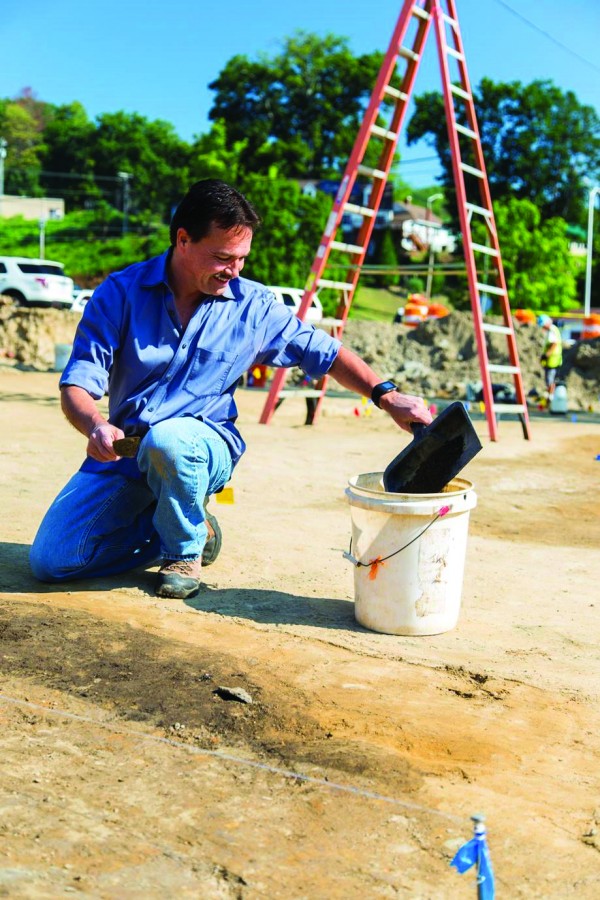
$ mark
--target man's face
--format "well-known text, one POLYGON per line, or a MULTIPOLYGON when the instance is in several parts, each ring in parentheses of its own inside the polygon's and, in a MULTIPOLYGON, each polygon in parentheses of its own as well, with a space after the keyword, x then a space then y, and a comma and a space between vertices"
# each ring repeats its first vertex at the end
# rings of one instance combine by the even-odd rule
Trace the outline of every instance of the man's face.
POLYGON ((179 228, 177 236, 177 249, 182 269, 190 286, 204 294, 218 296, 223 294, 230 280, 238 276, 243 268, 247 256, 250 251, 253 233, 249 228, 242 226, 227 230, 222 229, 213 224, 208 234, 197 242, 193 242, 185 229, 179 228))

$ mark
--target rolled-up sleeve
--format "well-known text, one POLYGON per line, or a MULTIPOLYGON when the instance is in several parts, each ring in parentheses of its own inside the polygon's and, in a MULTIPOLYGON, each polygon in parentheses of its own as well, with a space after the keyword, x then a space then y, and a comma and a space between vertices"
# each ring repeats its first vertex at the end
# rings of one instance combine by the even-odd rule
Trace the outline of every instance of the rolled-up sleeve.
POLYGON ((107 392, 109 372, 120 343, 120 332, 123 307, 121 290, 110 277, 101 287, 96 290, 93 297, 86 306, 75 335, 72 354, 59 382, 60 386, 75 385, 84 389, 95 399, 100 399, 107 392))
POLYGON ((287 367, 298 366, 312 378, 318 378, 327 373, 338 355, 341 342, 324 331, 302 321, 283 305, 273 302, 268 309, 268 314, 263 321, 269 322, 263 345, 258 361, 275 367, 287 367))

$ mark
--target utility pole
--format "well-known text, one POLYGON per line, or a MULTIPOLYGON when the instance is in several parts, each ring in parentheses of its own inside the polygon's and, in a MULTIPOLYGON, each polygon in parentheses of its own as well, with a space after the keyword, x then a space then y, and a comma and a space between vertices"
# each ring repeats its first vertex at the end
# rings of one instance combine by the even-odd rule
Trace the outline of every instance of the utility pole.
POLYGON ((42 215, 39 220, 39 259, 45 259, 45 234, 46 218, 42 215))
POLYGON ((590 189, 589 196, 588 215, 587 252, 584 303, 584 314, 586 317, 590 316, 591 304, 591 287, 592 265, 593 241, 593 231, 594 209, 596 196, 600 193, 600 186, 595 186, 590 189))
POLYGON ((130 195, 130 191, 129 184, 130 180, 133 176, 132 174, 124 171, 117 172, 119 178, 123 180, 123 211, 122 234, 124 237, 127 232, 128 228, 128 218, 130 195))
POLYGON ((439 199, 442 199, 444 195, 441 193, 435 193, 427 198, 426 204, 427 206, 427 217, 428 225, 427 236, 429 248, 428 266, 428 270, 426 288, 426 296, 428 300, 431 298, 431 294, 433 274, 433 269, 434 255, 432 243, 432 230, 430 222, 433 202, 439 199))
POLYGON ((4 192, 4 161, 7 155, 7 148, 8 144, 5 138, 0 138, 0 214, 2 211, 4 192))

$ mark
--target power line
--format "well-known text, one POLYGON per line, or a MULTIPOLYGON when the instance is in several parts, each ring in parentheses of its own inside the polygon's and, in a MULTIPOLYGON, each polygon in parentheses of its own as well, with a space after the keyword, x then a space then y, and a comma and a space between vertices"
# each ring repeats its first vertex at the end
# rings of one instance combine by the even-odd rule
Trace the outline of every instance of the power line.
POLYGON ((533 22, 514 9, 504 0, 494 0, 496 2, 536 31, 567 52, 582 62, 587 64, 598 72, 600 72, 600 67, 588 59, 584 57, 557 39, 548 32, 538 26, 533 22))

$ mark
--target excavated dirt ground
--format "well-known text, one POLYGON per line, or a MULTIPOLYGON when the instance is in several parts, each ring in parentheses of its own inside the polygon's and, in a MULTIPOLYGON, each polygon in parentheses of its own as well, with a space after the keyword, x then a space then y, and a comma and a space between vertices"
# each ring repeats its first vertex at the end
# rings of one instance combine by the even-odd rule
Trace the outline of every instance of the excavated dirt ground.
POLYGON ((265 394, 239 391, 240 423, 250 448, 233 478, 235 504, 215 506, 224 531, 224 548, 198 596, 187 602, 160 600, 153 595, 153 571, 137 571, 121 577, 51 586, 35 583, 27 568, 28 548, 45 508, 82 459, 83 439, 64 422, 58 406, 56 374, 20 370, 6 361, 0 368, 2 542, 0 546, 0 897, 47 898, 72 893, 88 898, 407 898, 459 900, 477 895, 472 872, 459 876, 448 864, 459 845, 471 836, 471 814, 485 813, 499 897, 596 899, 600 894, 600 656, 598 642, 600 518, 597 511, 600 426, 551 416, 532 421, 532 441, 524 442, 518 422, 501 421, 499 442, 489 443, 484 422, 475 422, 485 447, 463 474, 475 483, 479 503, 471 515, 460 619, 455 630, 431 637, 403 637, 371 633, 354 622, 352 567, 341 557, 349 542, 350 514, 343 492, 349 475, 381 470, 408 440, 379 410, 356 418, 353 399, 328 399, 318 426, 305 428, 303 403, 287 399, 268 428, 256 424, 265 394), (248 691, 252 705, 225 699, 214 690, 222 686, 248 691))

